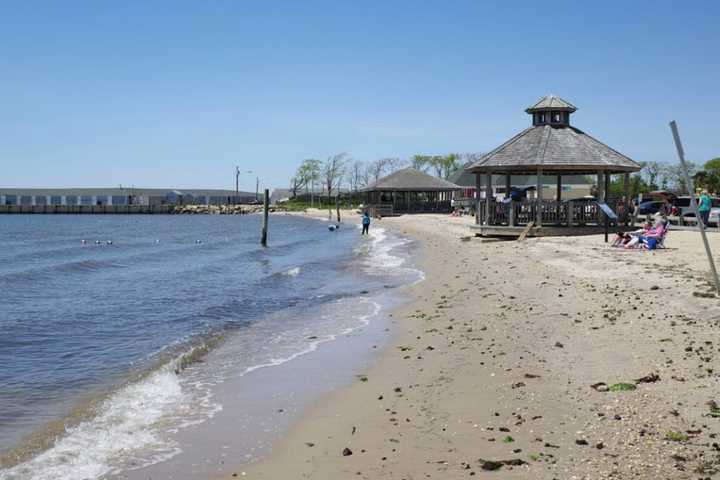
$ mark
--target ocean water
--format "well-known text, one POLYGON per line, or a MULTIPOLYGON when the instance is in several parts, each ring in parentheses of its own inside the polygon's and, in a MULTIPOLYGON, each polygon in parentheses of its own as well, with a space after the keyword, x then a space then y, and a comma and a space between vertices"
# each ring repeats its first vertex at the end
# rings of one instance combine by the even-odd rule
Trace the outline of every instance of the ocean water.
MULTIPOLYGON (((397 300, 394 289, 421 277, 407 262, 412 244, 377 227, 363 239, 352 222, 331 233, 326 222, 293 216, 271 216, 269 248, 259 247, 260 216, 102 216, 20 215, 0 217, 0 468, 0 479, 91 479, 124 476, 151 466, 161 473, 164 464, 182 453, 185 443, 229 408, 239 409, 248 417, 241 425, 249 439, 271 430, 243 401, 261 403, 263 392, 270 383, 297 382, 293 395, 302 390, 302 374, 282 379, 282 368, 324 349, 326 355, 342 354, 341 338, 361 339, 372 324, 377 334, 387 307, 397 300)), ((245 453, 249 457, 255 449, 240 439, 245 453)))

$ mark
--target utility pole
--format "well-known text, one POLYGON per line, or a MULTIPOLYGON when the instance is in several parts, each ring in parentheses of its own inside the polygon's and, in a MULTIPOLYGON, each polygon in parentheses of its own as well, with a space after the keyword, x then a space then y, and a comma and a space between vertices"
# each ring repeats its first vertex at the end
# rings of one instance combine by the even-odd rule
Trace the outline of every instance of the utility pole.
MULTIPOLYGON (((236 184, 236 195, 234 204, 235 203, 240 203, 239 192, 239 176, 242 174, 251 174, 254 172, 250 171, 240 171, 239 166, 236 166, 235 176, 236 184)), ((257 198, 257 192, 256 194, 256 200, 257 198)))
POLYGON ((239 199, 239 179, 240 173, 239 166, 236 166, 235 178, 236 182, 236 191, 235 202, 234 202, 236 205, 239 199))
POLYGON ((259 176, 257 176, 256 179, 256 202, 259 201, 259 176))

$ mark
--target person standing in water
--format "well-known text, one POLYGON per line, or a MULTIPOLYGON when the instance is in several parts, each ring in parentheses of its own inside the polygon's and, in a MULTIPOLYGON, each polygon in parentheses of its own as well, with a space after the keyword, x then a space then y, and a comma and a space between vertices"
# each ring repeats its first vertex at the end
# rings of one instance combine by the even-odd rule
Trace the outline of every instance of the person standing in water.
POLYGON ((362 218, 362 231, 361 235, 368 234, 369 234, 370 218, 368 212, 365 212, 362 218))

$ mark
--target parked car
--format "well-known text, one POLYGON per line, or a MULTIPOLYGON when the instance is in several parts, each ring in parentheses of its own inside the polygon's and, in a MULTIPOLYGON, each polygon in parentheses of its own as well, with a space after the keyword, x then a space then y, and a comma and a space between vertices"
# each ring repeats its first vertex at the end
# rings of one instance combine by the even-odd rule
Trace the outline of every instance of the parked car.
POLYGON ((710 212, 708 220, 708 225, 720 226, 720 208, 717 208, 713 207, 710 212))
MULTIPOLYGON (((690 197, 688 196, 677 197, 674 204, 680 212, 679 215, 682 217, 689 217, 693 218, 695 215, 690 206, 690 197)), ((713 214, 713 210, 720 209, 720 198, 714 197, 711 200, 711 218, 709 219, 709 223, 718 222, 712 219, 713 214)))
POLYGON ((664 201, 656 201, 653 200, 649 201, 645 201, 640 204, 639 214, 642 215, 655 214, 660 210, 664 203, 664 201))

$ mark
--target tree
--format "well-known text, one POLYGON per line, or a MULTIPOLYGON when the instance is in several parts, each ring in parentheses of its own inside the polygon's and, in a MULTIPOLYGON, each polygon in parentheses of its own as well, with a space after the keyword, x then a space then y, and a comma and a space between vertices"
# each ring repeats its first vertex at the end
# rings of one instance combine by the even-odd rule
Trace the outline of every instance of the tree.
POLYGON ((411 168, 424 172, 427 170, 430 165, 431 161, 431 157, 426 155, 422 155, 416 154, 411 158, 410 163, 411 168))
POLYGON ((364 182, 365 176, 364 177, 365 168, 365 164, 361 161, 355 160, 349 168, 348 183, 352 191, 357 192, 358 188, 362 186, 367 186, 364 182))
POLYGON ((707 171, 711 171, 711 172, 720 174, 720 157, 718 157, 710 160, 705 163, 704 168, 707 171))
POLYGON ((642 166, 641 173, 646 179, 646 182, 652 190, 656 190, 659 188, 658 183, 658 177, 660 176, 662 168, 658 162, 651 161, 649 162, 644 162, 640 165, 642 166))
POLYGON ((322 166, 322 175, 325 188, 326 186, 328 198, 332 195, 333 189, 338 188, 338 190, 342 178, 345 172, 346 162, 346 152, 329 156, 322 166))
POLYGON ((388 166, 388 158, 382 158, 371 162, 367 165, 366 174, 368 179, 368 183, 377 182, 380 178, 384 176, 388 166))
POLYGON ((452 153, 440 158, 443 169, 442 178, 446 179, 450 178, 448 177, 460 167, 459 159, 461 157, 457 154, 452 153))
POLYGON ((298 190, 300 190, 303 186, 303 182, 302 178, 297 175, 296 175, 291 178, 290 183, 290 190, 292 194, 292 198, 296 198, 298 190))
POLYGON ((301 164, 296 175, 304 186, 306 190, 306 193, 310 194, 312 204, 314 185, 320 178, 320 172, 321 162, 316 159, 306 159, 301 164))

